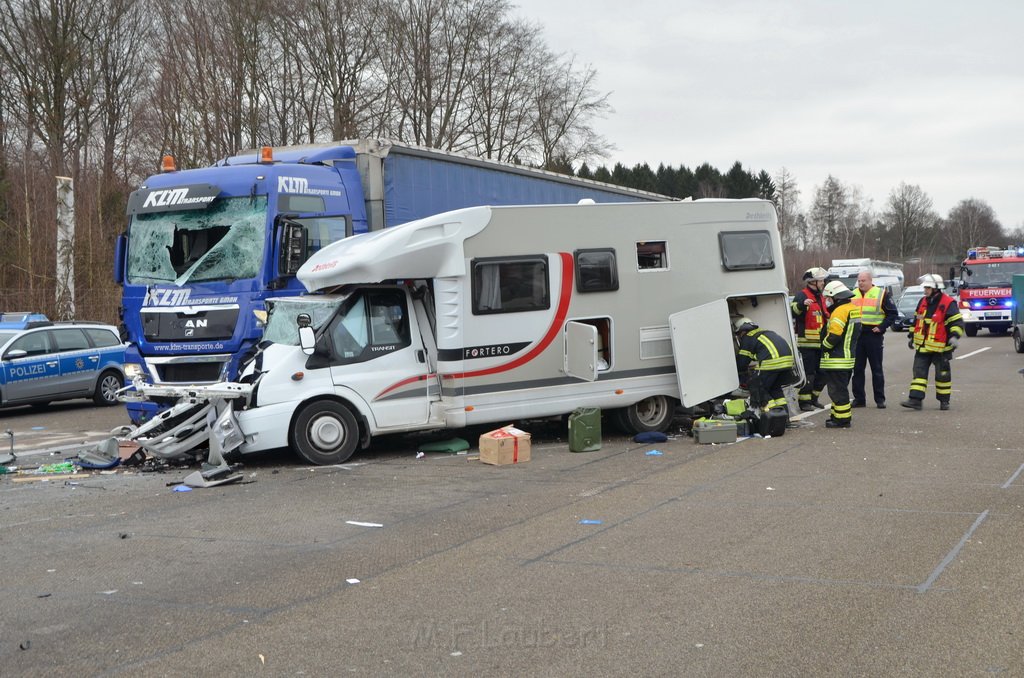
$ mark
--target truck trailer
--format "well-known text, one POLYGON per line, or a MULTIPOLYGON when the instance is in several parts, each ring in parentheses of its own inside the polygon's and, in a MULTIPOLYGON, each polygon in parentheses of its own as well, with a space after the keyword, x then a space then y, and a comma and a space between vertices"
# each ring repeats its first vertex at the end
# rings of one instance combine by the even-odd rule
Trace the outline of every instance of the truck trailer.
POLYGON ((695 408, 739 387, 731 319, 743 315, 787 338, 795 347, 776 211, 770 202, 750 199, 650 203, 466 208, 338 241, 313 254, 297 273, 308 294, 268 299, 269 319, 259 351, 247 361, 238 382, 191 388, 141 387, 142 394, 179 398, 176 406, 137 430, 131 437, 159 457, 174 457, 205 441, 207 424, 216 420, 215 434, 231 430, 242 453, 289 447, 313 464, 340 464, 378 435, 519 421, 567 414, 579 407, 601 407, 627 433, 667 429, 678 405, 695 408), (218 399, 231 407, 210 415, 210 403, 218 399))
MULTIPOLYGON (((391 142, 364 139, 314 146, 271 148, 227 158, 208 168, 177 170, 171 157, 165 157, 164 171, 147 179, 128 199, 129 229, 117 239, 115 277, 122 286, 120 317, 123 338, 131 343, 125 373, 159 385, 205 384, 236 377, 239 361, 254 350, 262 335, 262 315, 266 299, 302 291, 294 275, 310 255, 331 242, 359 233, 381 230, 434 214, 477 205, 576 203, 583 198, 597 202, 662 201, 667 197, 519 166, 391 142)), ((129 403, 129 415, 136 424, 155 413, 160 402, 129 403)))

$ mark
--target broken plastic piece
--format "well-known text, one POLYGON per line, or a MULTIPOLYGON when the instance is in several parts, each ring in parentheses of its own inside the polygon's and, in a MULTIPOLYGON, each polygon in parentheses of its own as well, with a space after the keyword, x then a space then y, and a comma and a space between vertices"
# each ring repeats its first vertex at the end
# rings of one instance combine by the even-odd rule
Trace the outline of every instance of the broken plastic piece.
POLYGON ((108 469, 121 464, 118 443, 115 438, 110 438, 80 451, 72 461, 83 468, 94 469, 108 469))
POLYGON ((189 486, 185 485, 178 485, 174 487, 174 492, 190 492, 193 488, 189 486))
POLYGON ((345 523, 352 525, 357 526, 378 528, 382 528, 384 524, 356 521, 352 521, 350 520, 345 523))
POLYGON ((664 453, 658 450, 650 450, 646 452, 646 456, 663 456, 664 453))
POLYGON ((237 472, 235 466, 223 465, 225 466, 208 466, 199 471, 196 471, 189 475, 183 480, 183 484, 192 488, 205 488, 217 486, 238 481, 242 479, 242 474, 237 472))
POLYGON ((603 520, 591 519, 581 519, 578 524, 585 525, 599 525, 603 524, 603 520))

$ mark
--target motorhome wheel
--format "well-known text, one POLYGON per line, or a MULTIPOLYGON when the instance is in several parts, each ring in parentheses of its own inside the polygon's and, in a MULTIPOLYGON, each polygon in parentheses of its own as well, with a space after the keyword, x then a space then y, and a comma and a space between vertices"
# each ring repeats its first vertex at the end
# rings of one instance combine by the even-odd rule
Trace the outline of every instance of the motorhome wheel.
POLYGON ((326 400, 310 402, 302 408, 297 415, 292 430, 292 448, 305 460, 316 465, 338 464, 347 461, 353 454, 359 441, 359 431, 357 422, 350 410, 338 402, 326 400))
POLYGON ((672 398, 662 395, 649 397, 629 406, 612 411, 612 416, 617 427, 627 434, 632 435, 639 433, 653 431, 664 431, 668 429, 674 416, 675 404, 672 398))
POLYGON ((1024 339, 1022 339, 1021 333, 1019 329, 1013 329, 1013 339, 1015 351, 1018 353, 1024 353, 1024 339))

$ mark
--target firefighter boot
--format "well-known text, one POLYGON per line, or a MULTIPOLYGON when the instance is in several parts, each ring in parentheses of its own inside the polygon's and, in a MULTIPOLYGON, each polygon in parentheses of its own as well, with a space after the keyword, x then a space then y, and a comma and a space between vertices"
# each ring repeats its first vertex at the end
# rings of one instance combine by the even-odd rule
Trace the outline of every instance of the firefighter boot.
POLYGON ((922 403, 920 399, 915 399, 911 398, 901 402, 901 406, 911 409, 918 410, 922 410, 922 403))
POLYGON ((950 409, 950 405, 949 401, 941 401, 940 404, 940 410, 945 411, 949 410, 950 409))
POLYGON ((841 420, 830 418, 825 423, 826 428, 851 428, 852 423, 850 419, 841 420))

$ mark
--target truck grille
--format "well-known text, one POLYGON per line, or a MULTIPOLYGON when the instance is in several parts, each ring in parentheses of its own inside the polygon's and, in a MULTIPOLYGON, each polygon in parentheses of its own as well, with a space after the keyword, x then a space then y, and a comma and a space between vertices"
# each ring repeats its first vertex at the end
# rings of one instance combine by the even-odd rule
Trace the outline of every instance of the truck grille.
POLYGON ((192 384, 206 382, 214 382, 218 380, 223 364, 218 362, 207 362, 203 363, 184 363, 160 365, 157 369, 161 383, 181 383, 192 384))

